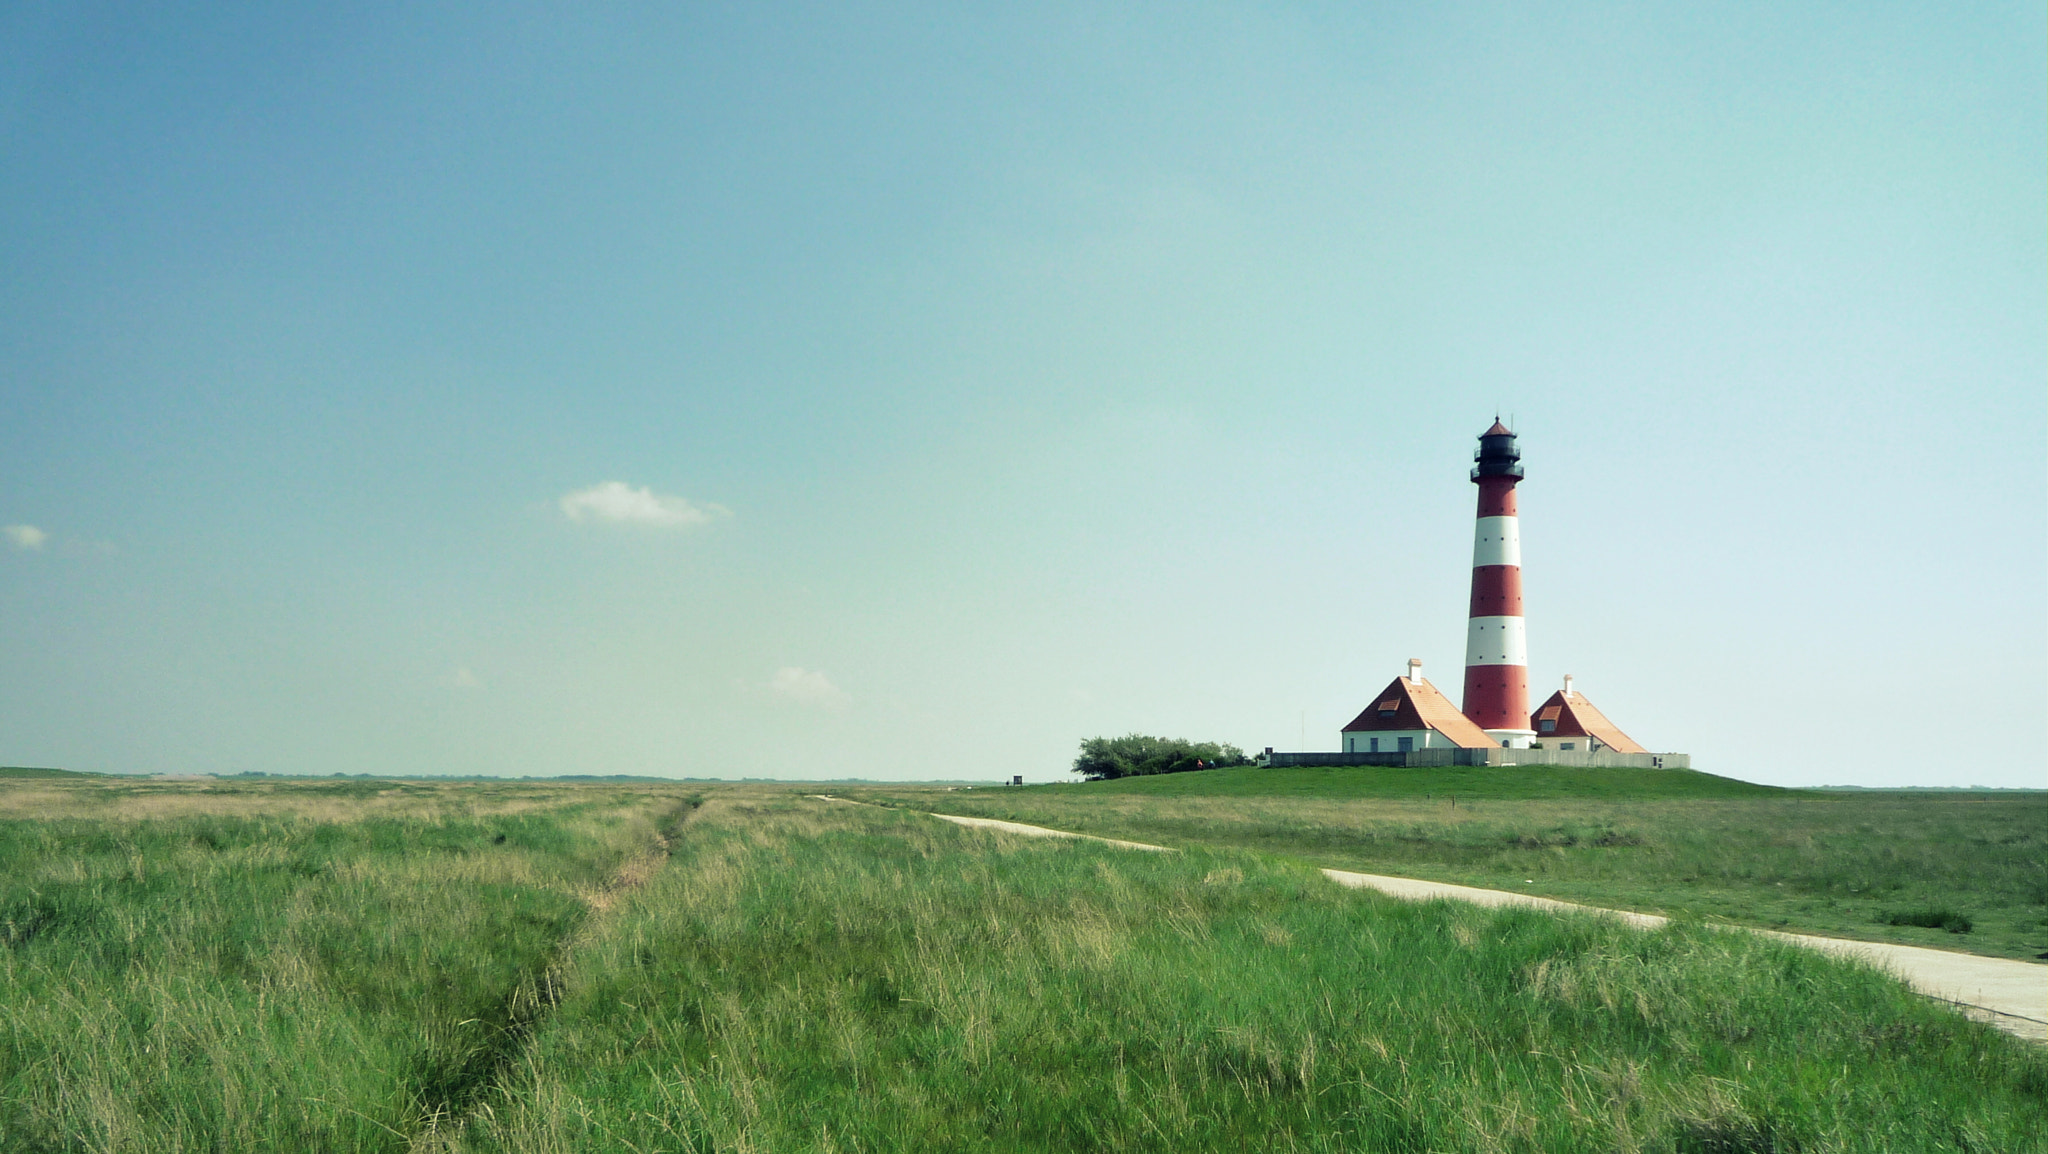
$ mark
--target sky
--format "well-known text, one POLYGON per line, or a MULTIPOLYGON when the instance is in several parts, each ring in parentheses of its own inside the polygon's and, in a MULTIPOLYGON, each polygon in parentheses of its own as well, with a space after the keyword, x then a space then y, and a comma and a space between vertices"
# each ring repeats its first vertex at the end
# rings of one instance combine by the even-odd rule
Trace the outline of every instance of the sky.
POLYGON ((1537 701, 1564 676, 1637 740, 1715 773, 1779 784, 2048 786, 2048 63, 2040 4, 1382 5, 137 5, 0 4, 0 763, 128 773, 642 774, 709 777, 1061 780, 1083 738, 1132 732, 1318 751, 1414 657, 1455 699, 1462 680, 1476 437, 1500 413, 1522 436, 1521 512, 1531 680, 1537 701))

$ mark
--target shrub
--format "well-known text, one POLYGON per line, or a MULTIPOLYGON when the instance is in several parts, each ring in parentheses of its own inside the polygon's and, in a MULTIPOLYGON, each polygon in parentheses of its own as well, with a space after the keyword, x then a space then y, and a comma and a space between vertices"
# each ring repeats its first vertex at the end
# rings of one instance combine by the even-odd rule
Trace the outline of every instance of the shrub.
POLYGON ((1226 766, 1239 766, 1252 764, 1242 750, 1227 743, 1195 743, 1183 739, 1155 737, 1133 733, 1119 738, 1094 738, 1083 740, 1072 770, 1090 780, 1179 772, 1226 766))
POLYGON ((1943 929, 1956 934, 1970 933, 1974 925, 1968 916, 1943 907, 1931 907, 1925 909, 1901 911, 1887 911, 1879 916, 1880 923, 1895 926, 1909 926, 1943 929))

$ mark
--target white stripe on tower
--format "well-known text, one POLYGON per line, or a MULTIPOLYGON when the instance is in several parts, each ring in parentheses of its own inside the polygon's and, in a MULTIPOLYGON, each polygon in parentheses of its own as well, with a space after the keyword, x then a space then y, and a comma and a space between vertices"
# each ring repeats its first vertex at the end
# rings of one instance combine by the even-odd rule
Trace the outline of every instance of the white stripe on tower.
POLYGON ((1469 618, 1466 666, 1511 666, 1527 668, 1527 651, 1524 618, 1520 616, 1484 616, 1469 618))
POLYGON ((1523 475, 1515 435, 1497 420, 1481 438, 1472 479, 1479 487, 1468 632, 1463 710, 1470 719, 1503 744, 1525 745, 1532 736, 1527 691, 1527 652, 1521 588, 1519 528, 1515 487, 1523 475))
POLYGON ((1521 562, 1519 541, 1518 516, 1482 516, 1477 519, 1473 563, 1474 568, 1504 565, 1519 567, 1521 562))

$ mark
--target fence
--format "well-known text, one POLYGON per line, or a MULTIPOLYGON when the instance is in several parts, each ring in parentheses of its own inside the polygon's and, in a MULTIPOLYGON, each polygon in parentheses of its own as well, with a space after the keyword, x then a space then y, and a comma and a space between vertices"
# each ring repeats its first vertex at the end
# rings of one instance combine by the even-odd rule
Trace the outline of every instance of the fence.
POLYGON ((1268 752, 1257 759, 1259 764, 1270 767, 1310 766, 1327 767, 1376 766, 1386 767, 1527 766, 1543 765, 1569 767, 1691 769, 1690 755, 1678 753, 1628 754, 1609 751, 1567 751, 1554 749, 1464 748, 1434 748, 1402 752, 1358 753, 1268 752))

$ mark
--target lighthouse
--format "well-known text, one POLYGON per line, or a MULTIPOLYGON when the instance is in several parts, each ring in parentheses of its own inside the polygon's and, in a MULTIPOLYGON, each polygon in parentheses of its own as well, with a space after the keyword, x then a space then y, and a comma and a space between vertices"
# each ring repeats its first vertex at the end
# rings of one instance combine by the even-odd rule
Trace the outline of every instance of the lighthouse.
POLYGON ((1480 437, 1470 476, 1478 495, 1462 708, 1421 675, 1421 659, 1409 659, 1407 674, 1388 683, 1340 733, 1342 752, 1278 753, 1268 746, 1257 762, 1265 766, 1591 766, 1689 770, 1690 756, 1678 753, 1652 753, 1621 730, 1574 688, 1572 676, 1532 713, 1530 708, 1516 487, 1524 475, 1516 434, 1497 418, 1480 437))
POLYGON ((1508 748, 1527 748, 1535 737, 1528 702, 1527 654, 1522 592, 1516 486, 1524 475, 1514 433, 1497 420, 1481 437, 1470 479, 1478 486, 1478 498, 1462 712, 1491 739, 1508 748))

